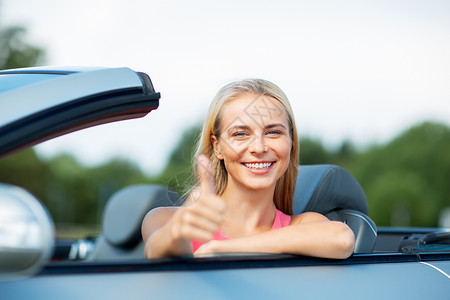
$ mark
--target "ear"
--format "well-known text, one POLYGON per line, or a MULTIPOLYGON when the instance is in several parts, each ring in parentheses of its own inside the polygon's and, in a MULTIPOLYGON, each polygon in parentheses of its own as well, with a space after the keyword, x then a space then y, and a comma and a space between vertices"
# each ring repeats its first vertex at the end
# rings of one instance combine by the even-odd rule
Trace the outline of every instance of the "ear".
POLYGON ((219 145, 219 143, 215 135, 211 135, 211 142, 213 146, 214 152, 216 156, 219 160, 223 160, 224 159, 221 151, 219 145))

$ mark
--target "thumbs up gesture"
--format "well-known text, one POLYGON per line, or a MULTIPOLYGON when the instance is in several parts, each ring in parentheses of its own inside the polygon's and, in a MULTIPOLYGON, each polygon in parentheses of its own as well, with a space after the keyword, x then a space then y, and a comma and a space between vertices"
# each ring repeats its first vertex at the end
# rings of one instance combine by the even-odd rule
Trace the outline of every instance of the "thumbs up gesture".
POLYGON ((218 229, 220 224, 223 220, 225 211, 225 201, 215 193, 215 187, 212 167, 209 159, 204 155, 200 155, 197 159, 197 168, 200 180, 198 185, 193 191, 186 202, 193 205, 181 207, 174 215, 172 219, 172 230, 173 238, 177 240, 183 240, 190 246, 191 240, 206 241, 210 240, 218 229))

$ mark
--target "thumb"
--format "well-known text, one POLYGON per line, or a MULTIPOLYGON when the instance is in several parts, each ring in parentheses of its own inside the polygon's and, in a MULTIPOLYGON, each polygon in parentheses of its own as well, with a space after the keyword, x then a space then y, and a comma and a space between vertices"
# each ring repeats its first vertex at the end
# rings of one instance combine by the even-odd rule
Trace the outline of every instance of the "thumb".
POLYGON ((215 194, 215 187, 214 180, 213 171, 210 159, 206 156, 206 155, 202 154, 197 157, 196 161, 197 165, 197 171, 199 175, 199 183, 202 190, 206 192, 215 194))

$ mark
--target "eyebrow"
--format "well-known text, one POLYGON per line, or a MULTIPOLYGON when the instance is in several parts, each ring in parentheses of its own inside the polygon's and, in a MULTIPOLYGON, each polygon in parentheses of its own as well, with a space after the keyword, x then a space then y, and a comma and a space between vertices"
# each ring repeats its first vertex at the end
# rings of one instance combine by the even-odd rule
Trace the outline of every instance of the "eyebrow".
POLYGON ((272 124, 269 124, 265 126, 266 129, 270 129, 276 127, 281 127, 285 129, 285 130, 287 129, 285 125, 281 123, 276 123, 272 124))
MULTIPOLYGON (((250 130, 250 127, 246 125, 234 125, 236 126, 229 127, 227 131, 229 133, 230 131, 237 130, 250 130)), ((281 127, 285 129, 286 131, 286 127, 284 124, 280 123, 272 123, 274 124, 269 124, 264 127, 265 129, 269 129, 277 127, 281 127)))
POLYGON ((229 127, 227 130, 228 133, 232 131, 233 130, 249 130, 250 128, 249 126, 245 125, 234 125, 236 126, 229 127))

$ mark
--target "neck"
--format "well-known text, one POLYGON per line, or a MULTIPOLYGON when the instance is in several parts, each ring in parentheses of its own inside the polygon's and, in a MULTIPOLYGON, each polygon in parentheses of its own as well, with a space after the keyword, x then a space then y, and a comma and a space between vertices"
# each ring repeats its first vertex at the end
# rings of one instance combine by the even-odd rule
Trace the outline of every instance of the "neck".
POLYGON ((237 185, 232 181, 228 181, 227 186, 222 196, 227 204, 227 209, 224 222, 221 227, 223 233, 231 237, 237 237, 263 231, 270 230, 272 227, 276 209, 273 200, 274 191, 275 187, 259 190, 250 189, 237 185))

